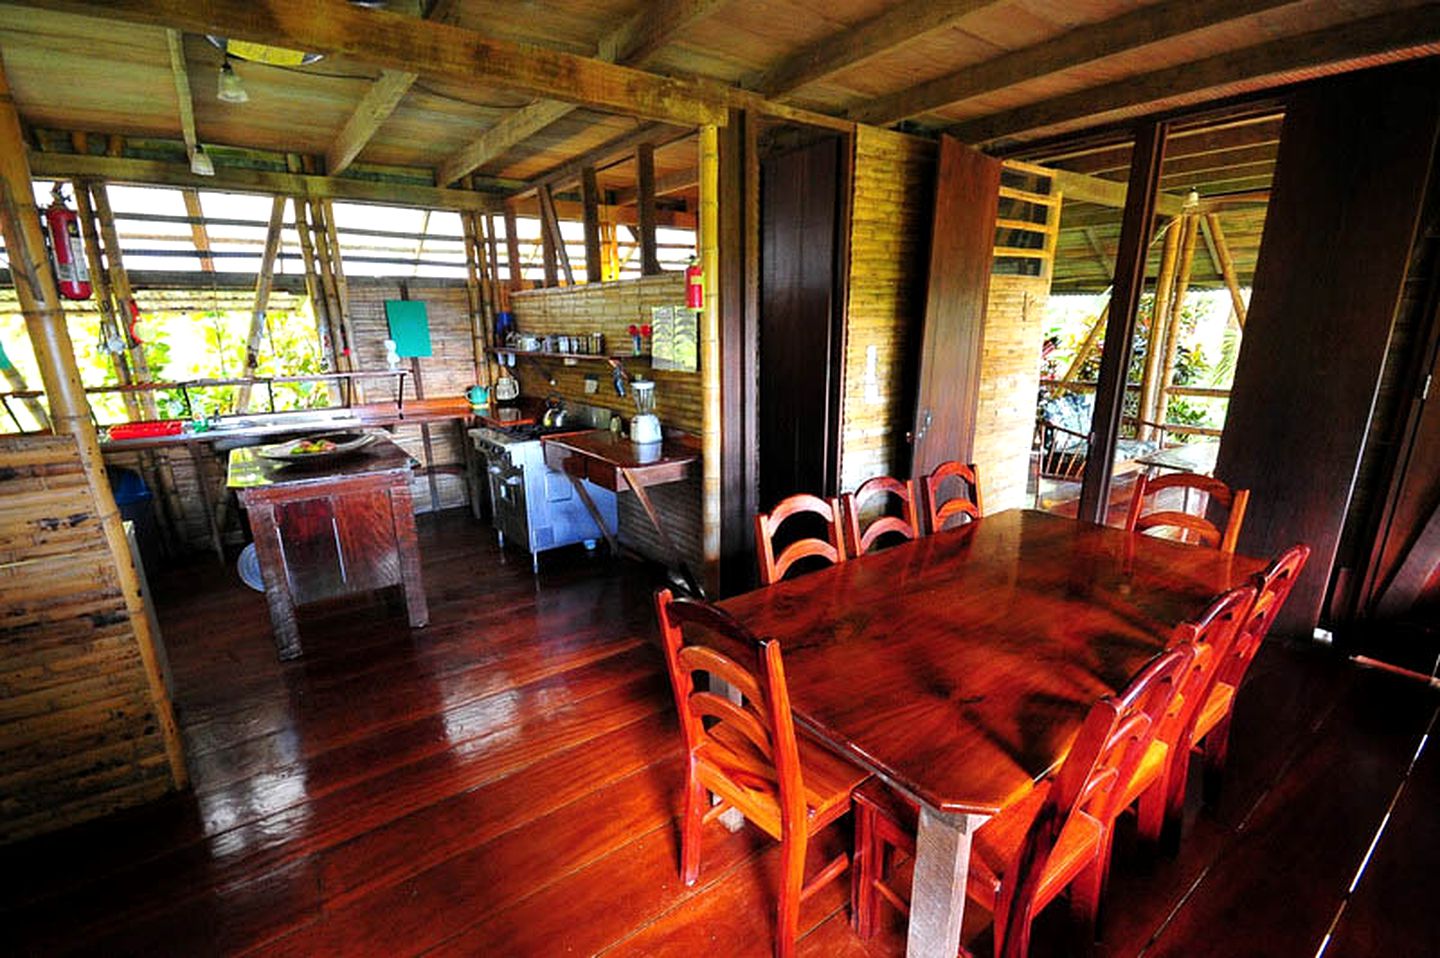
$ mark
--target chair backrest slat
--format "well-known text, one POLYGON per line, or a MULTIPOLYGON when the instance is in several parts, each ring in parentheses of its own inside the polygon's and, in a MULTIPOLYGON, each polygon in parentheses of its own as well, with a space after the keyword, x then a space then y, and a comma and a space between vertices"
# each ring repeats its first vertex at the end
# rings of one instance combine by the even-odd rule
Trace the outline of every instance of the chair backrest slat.
POLYGON ((846 494, 842 500, 844 514, 847 546, 851 557, 863 556, 883 536, 896 535, 913 541, 920 533, 915 483, 911 480, 902 481, 888 476, 878 476, 865 481, 852 493, 846 494), (869 523, 862 531, 860 523, 861 513, 871 499, 892 497, 900 504, 900 515, 883 515, 869 523))
POLYGON ((1229 653, 1218 667, 1218 680, 1238 688, 1250 664, 1288 598, 1295 583, 1308 561, 1312 550, 1307 545, 1297 544, 1284 551, 1252 579, 1252 584, 1259 592, 1245 623, 1238 633, 1229 653))
POLYGON ((1126 528, 1134 533, 1156 528, 1177 528, 1196 535, 1202 544, 1234 553, 1249 500, 1249 489, 1232 489, 1221 481, 1210 476, 1181 472, 1152 478, 1142 473, 1137 480, 1127 516, 1126 528), (1203 516, 1176 510, 1145 511, 1145 499, 1169 489, 1192 490, 1203 494, 1201 502, 1215 501, 1228 511, 1225 526, 1222 530, 1203 516))
POLYGON ((1201 710, 1218 680, 1221 666, 1230 654, 1240 630, 1249 617, 1258 593, 1254 586, 1247 584, 1230 590, 1220 596, 1196 619, 1182 624, 1175 629, 1170 643, 1171 647, 1190 645, 1195 649, 1194 661, 1174 704, 1156 736, 1177 754, 1189 755, 1192 733, 1201 710))
POLYGON ((783 828, 804 828, 805 798, 794 727, 778 642, 761 640, 723 610, 698 599, 676 597, 667 588, 655 594, 656 610, 671 684, 689 754, 708 746, 727 755, 727 773, 740 788, 771 792, 780 809, 783 828), (738 703, 713 689, 697 687, 697 673, 728 682, 741 698, 738 703), (753 751, 736 752, 735 733, 754 746, 753 751))
POLYGON ((924 493, 928 533, 933 534, 942 530, 953 518, 964 517, 969 520, 979 519, 983 514, 983 502, 977 465, 948 461, 941 464, 924 479, 922 484, 924 493), (943 486, 952 479, 961 485, 960 494, 943 498, 943 486))
POLYGON ((1013 948, 1024 937, 1015 933, 1027 925, 1048 861, 1072 816, 1083 813, 1098 819, 1102 827, 1111 827, 1123 789, 1157 732, 1193 661, 1194 649, 1186 646, 1167 650, 1151 661, 1120 695, 1104 697, 1091 708, 1013 862, 1007 865, 996 914, 1004 916, 1005 942, 997 944, 997 952, 1007 956, 1018 954, 1013 948))
POLYGON ((770 585, 780 581, 794 564, 808 557, 820 557, 833 564, 845 561, 846 553, 843 539, 841 506, 838 499, 826 499, 803 493, 788 497, 780 502, 771 512, 755 516, 757 557, 762 584, 770 585), (774 540, 776 533, 784 522, 791 517, 806 514, 815 515, 824 522, 825 538, 803 538, 789 544, 777 556, 774 540))

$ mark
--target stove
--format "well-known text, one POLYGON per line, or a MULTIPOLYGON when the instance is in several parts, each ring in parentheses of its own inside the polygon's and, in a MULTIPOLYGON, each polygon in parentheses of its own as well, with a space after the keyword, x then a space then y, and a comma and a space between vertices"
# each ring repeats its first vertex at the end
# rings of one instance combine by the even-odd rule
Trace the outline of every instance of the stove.
MULTIPOLYGON (((547 429, 535 424, 500 429, 488 427, 470 429, 468 434, 484 460, 491 496, 493 520, 501 546, 512 540, 532 554, 532 569, 538 573, 539 556, 542 551, 580 543, 591 549, 604 534, 576 491, 569 475, 545 465, 541 435, 576 432, 573 428, 547 429)), ((588 494, 609 528, 617 528, 616 493, 587 483, 588 494)))

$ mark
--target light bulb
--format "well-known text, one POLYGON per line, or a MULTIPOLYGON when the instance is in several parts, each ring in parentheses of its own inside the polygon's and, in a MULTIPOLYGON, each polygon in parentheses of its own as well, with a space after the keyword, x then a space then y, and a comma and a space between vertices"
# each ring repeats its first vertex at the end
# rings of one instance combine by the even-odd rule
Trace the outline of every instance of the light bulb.
POLYGON ((223 102, 237 104, 248 102, 249 98, 241 80, 227 57, 221 64, 219 75, 217 98, 223 102))

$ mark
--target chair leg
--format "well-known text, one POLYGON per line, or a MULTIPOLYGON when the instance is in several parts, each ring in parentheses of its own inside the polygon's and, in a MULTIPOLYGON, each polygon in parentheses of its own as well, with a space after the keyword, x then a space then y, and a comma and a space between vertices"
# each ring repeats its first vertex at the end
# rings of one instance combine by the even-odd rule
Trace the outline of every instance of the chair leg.
POLYGON ((1166 767, 1146 791, 1142 793, 1138 801, 1137 834, 1147 853, 1153 854, 1160 840, 1168 803, 1168 794, 1170 786, 1170 776, 1167 763, 1166 767))
POLYGON ((707 808, 708 792, 695 776, 692 769, 688 777, 681 831, 681 872, 684 885, 693 885, 698 878, 700 859, 702 821, 707 808))
POLYGON ((807 843, 805 836, 793 837, 782 842, 782 868, 777 915, 776 937, 774 951, 776 958, 793 958, 798 937, 799 917, 807 843))
POLYGON ((852 859, 852 924, 858 936, 866 940, 875 934, 879 902, 875 882, 884 876, 881 870, 883 851, 876 832, 874 808, 855 802, 855 835, 852 859))
POLYGON ((1103 867, 1097 853, 1097 859, 1073 880, 1070 887, 1070 912, 1077 942, 1077 952, 1084 954, 1089 954, 1098 938, 1098 915, 1104 877, 1103 867))
POLYGON ((1204 771, 1202 794, 1205 806, 1213 808, 1218 802, 1223 769, 1227 758, 1232 716, 1228 714, 1212 728, 1203 741, 1204 771))

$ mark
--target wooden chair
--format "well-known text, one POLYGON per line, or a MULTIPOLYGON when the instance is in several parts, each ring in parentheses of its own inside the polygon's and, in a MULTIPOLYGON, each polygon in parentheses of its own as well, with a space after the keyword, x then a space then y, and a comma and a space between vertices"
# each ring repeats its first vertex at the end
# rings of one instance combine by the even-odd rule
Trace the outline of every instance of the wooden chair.
POLYGON ((769 514, 762 513, 755 516, 757 554, 761 580, 764 585, 771 585, 782 580, 792 565, 808 557, 820 557, 832 563, 844 562, 846 556, 842 530, 841 507, 838 499, 826 499, 803 493, 784 498, 769 514), (775 534, 786 520, 794 516, 805 514, 817 515, 825 523, 826 539, 803 538, 789 544, 776 556, 774 546, 775 534))
POLYGON ((674 597, 668 589, 655 593, 657 615, 689 760, 682 827, 681 873, 686 886, 698 878, 702 826, 732 807, 782 844, 782 867, 774 954, 783 958, 794 953, 801 902, 847 869, 850 860, 843 852, 830 862, 807 884, 802 881, 809 838, 849 810, 852 793, 869 775, 819 746, 796 737, 778 642, 760 640, 725 612, 700 600, 674 597), (739 695, 739 702, 714 691, 697 687, 696 672, 726 682, 739 695), (712 806, 707 796, 714 794, 720 801, 712 806))
POLYGON ((873 477, 861 484, 855 491, 842 497, 842 506, 845 517, 846 544, 850 557, 854 558, 866 554, 881 536, 898 535, 909 540, 916 539, 920 532, 914 480, 903 481, 887 476, 873 477), (874 520, 861 531, 860 512, 869 500, 892 495, 901 504, 900 516, 884 515, 874 520))
POLYGON ((1191 739, 1204 758, 1206 803, 1213 804, 1218 795, 1219 781, 1227 757, 1231 722, 1236 695, 1252 661, 1310 557, 1311 548, 1300 543, 1284 551, 1251 581, 1258 594, 1243 626, 1218 666, 1216 681, 1198 714, 1191 739))
POLYGON ((1195 650, 1192 665, 1169 712, 1127 787, 1122 808, 1139 801, 1138 829, 1141 840, 1152 846, 1163 842, 1167 851, 1177 850, 1188 775, 1188 765, 1200 709, 1213 691, 1221 666, 1233 649, 1233 643, 1256 600, 1257 588, 1247 584, 1235 588, 1218 597, 1198 618, 1176 626, 1169 644, 1171 648, 1189 646, 1195 650))
POLYGON ((1179 529, 1183 540, 1193 533, 1203 545, 1216 547, 1225 552, 1234 553, 1248 503, 1249 489, 1232 490, 1222 482, 1212 477, 1189 473, 1172 473, 1152 478, 1142 473, 1137 479, 1128 514, 1126 528, 1134 533, 1155 528, 1179 529), (1209 499, 1201 499, 1202 503, 1211 500, 1218 502, 1229 511, 1224 531, 1202 516, 1179 510, 1160 510, 1144 513, 1145 499, 1167 489, 1193 490, 1203 493, 1209 499))
MULTIPOLYGON (((1036 785, 1026 796, 985 823, 974 833, 966 893, 993 915, 996 958, 1017 958, 1027 953, 1032 919, 1067 887, 1071 889, 1071 907, 1088 939, 1092 939, 1109 855, 1114 818, 1121 812, 1122 783, 1129 781, 1155 735, 1192 663, 1194 648, 1185 645, 1157 655, 1120 696, 1105 697, 1093 705, 1058 773, 1036 785)), ((856 872, 852 886, 853 921, 862 938, 873 935, 881 900, 908 912, 906 900, 886 883, 886 864, 893 850, 914 856, 916 808, 873 781, 856 793, 856 872)))
POLYGON ((943 463, 922 480, 928 533, 933 534, 942 530, 949 521, 957 516, 965 516, 970 520, 979 519, 983 513, 982 496, 977 467, 973 464, 964 464, 953 461, 943 463), (962 484, 961 493, 948 499, 941 499, 942 486, 952 478, 962 484))

